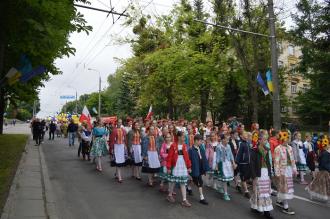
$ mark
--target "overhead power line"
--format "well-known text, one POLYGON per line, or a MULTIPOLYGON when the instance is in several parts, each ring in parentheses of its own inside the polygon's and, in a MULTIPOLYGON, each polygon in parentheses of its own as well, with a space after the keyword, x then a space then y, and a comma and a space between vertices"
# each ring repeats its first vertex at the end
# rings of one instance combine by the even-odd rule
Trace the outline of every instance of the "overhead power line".
POLYGON ((74 6, 88 9, 93 10, 94 10, 107 13, 110 14, 110 13, 116 15, 127 17, 130 17, 128 16, 130 15, 124 14, 126 12, 119 13, 121 12, 117 12, 112 9, 110 10, 106 10, 92 7, 83 5, 75 4, 74 5, 74 6))

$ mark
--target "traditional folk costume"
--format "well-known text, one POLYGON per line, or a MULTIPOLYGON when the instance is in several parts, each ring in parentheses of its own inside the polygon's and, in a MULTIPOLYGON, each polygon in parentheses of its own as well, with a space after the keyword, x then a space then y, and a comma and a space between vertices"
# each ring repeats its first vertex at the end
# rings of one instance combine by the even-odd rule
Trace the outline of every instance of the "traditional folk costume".
POLYGON ((107 144, 105 139, 104 136, 105 136, 109 133, 108 132, 104 127, 94 127, 92 133, 94 137, 93 143, 91 151, 91 155, 95 157, 99 157, 104 156, 108 154, 107 144))
POLYGON ((217 188, 220 193, 224 193, 224 200, 229 201, 230 199, 227 190, 227 182, 233 181, 234 177, 234 172, 233 168, 234 158, 229 144, 225 145, 222 144, 222 142, 217 146, 216 151, 216 157, 217 171, 214 172, 214 175, 215 179, 216 179, 222 183, 221 187, 217 188))
POLYGON ((115 164, 117 167, 121 167, 126 166, 126 160, 127 152, 125 146, 126 136, 126 132, 124 128, 117 128, 119 127, 115 128, 111 134, 110 139, 110 146, 114 153, 114 158, 115 164))
POLYGON ((161 147, 160 151, 160 155, 161 167, 159 175, 160 179, 164 180, 162 181, 167 181, 168 179, 167 168, 166 166, 167 162, 166 162, 168 155, 171 144, 167 144, 164 142, 161 147))
MULTIPOLYGON (((208 164, 210 168, 208 172, 207 171, 208 177, 207 186, 211 187, 211 183, 213 178, 214 171, 216 168, 217 163, 216 162, 216 150, 218 143, 219 142, 213 142, 211 143, 206 145, 206 150, 205 148, 206 155, 207 161, 208 159, 208 164)), ((217 189, 217 186, 216 181, 213 181, 213 188, 216 189, 217 189)), ((215 180, 217 179, 215 178, 214 178, 215 180)))
POLYGON ((177 143, 173 143, 170 148, 169 151, 166 163, 167 169, 168 169, 172 170, 172 174, 168 175, 168 179, 169 181, 174 183, 185 184, 187 183, 189 178, 188 175, 188 171, 191 167, 191 163, 189 157, 186 147, 187 147, 185 144, 179 145, 177 143))
POLYGON ((215 176, 219 181, 224 182, 228 182, 233 180, 234 178, 234 174, 233 167, 232 163, 234 162, 234 158, 229 144, 225 145, 224 146, 221 142, 218 147, 216 149, 216 160, 217 166, 218 171, 215 174, 215 176))
POLYGON ((131 152, 133 160, 133 165, 136 166, 142 166, 142 156, 141 139, 141 135, 139 131, 136 131, 132 130, 128 132, 127 137, 127 146, 129 151, 131 152))
POLYGON ((308 141, 305 141, 304 143, 304 147, 307 151, 306 162, 308 167, 312 172, 312 174, 315 170, 316 153, 314 152, 312 142, 308 141))
POLYGON ((187 146, 187 150, 188 150, 193 147, 194 143, 194 136, 196 136, 192 133, 188 133, 190 134, 185 135, 185 143, 187 146))
POLYGON ((84 128, 83 129, 80 134, 81 140, 81 149, 84 161, 86 159, 86 155, 89 161, 90 159, 90 155, 91 143, 92 137, 91 132, 84 128))
POLYGON ((320 155, 318 160, 319 164, 319 172, 318 172, 313 180, 306 189, 310 195, 311 199, 319 200, 320 201, 325 202, 329 202, 330 200, 330 149, 329 142, 327 138, 325 138, 324 142, 323 147, 327 147, 327 149, 322 151, 320 155))
POLYGON ((272 166, 271 155, 270 146, 269 148, 259 145, 256 152, 256 161, 255 159, 256 164, 254 165, 257 178, 256 179, 255 188, 253 189, 253 193, 250 200, 251 208, 259 212, 264 212, 266 217, 271 218, 269 211, 273 210, 271 195, 271 180, 272 166))
POLYGON ((147 136, 143 138, 142 145, 142 155, 143 157, 147 157, 148 165, 148 170, 145 172, 152 173, 158 173, 160 168, 160 163, 158 155, 156 141, 156 137, 152 135, 153 136, 147 136))
MULTIPOLYGON (((292 147, 286 143, 282 144, 275 148, 274 167, 275 171, 275 175, 277 178, 278 187, 277 185, 278 190, 277 199, 278 197, 277 205, 283 208, 283 212, 289 214, 294 214, 294 212, 289 209, 287 201, 293 199, 294 188, 293 187, 293 175, 297 173, 297 170, 292 149, 292 147)), ((280 140, 288 141, 288 132, 280 132, 280 140)))
POLYGON ((307 170, 306 156, 304 152, 304 145, 302 141, 298 140, 294 140, 291 144, 295 160, 296 160, 297 171, 302 172, 306 172, 307 170))

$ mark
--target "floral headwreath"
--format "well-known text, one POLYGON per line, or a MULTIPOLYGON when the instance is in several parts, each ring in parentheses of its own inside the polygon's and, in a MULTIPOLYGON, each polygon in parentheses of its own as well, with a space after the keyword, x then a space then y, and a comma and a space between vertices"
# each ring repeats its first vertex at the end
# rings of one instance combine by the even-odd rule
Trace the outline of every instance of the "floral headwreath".
POLYGON ((286 131, 280 131, 279 134, 279 140, 282 141, 287 141, 289 138, 289 133, 286 131))
POLYGON ((318 143, 319 147, 323 148, 324 147, 328 146, 329 145, 329 141, 328 136, 324 135, 321 139, 319 139, 318 143))

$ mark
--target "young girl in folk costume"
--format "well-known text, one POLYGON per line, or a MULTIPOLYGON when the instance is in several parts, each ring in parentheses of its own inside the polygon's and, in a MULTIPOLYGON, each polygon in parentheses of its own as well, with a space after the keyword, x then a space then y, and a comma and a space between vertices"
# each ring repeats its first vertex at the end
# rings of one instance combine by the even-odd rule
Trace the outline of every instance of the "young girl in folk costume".
POLYGON ((204 133, 204 139, 206 139, 206 137, 211 135, 212 130, 213 126, 212 121, 207 121, 204 133))
POLYGON ((296 162, 297 170, 300 176, 300 184, 306 185, 308 184, 304 179, 305 172, 307 171, 307 167, 306 158, 304 151, 304 145, 302 141, 301 140, 301 135, 299 132, 295 132, 293 136, 294 139, 292 143, 291 144, 293 151, 294 157, 296 162))
POLYGON ((157 138, 155 137, 154 128, 153 126, 150 126, 148 131, 148 135, 147 136, 143 138, 142 145, 142 153, 143 159, 147 161, 149 166, 148 171, 148 184, 151 188, 153 186, 154 176, 154 174, 159 172, 160 168, 160 163, 158 154, 157 150, 157 146, 156 144, 157 138))
POLYGON ((167 200, 172 203, 176 202, 173 196, 173 191, 175 183, 179 183, 181 188, 182 198, 183 199, 182 204, 185 207, 189 207, 192 205, 188 201, 186 197, 186 188, 185 184, 187 183, 189 178, 187 174, 191 172, 191 164, 188 153, 186 147, 187 147, 184 143, 184 133, 179 131, 177 134, 178 141, 172 144, 169 151, 166 164, 169 176, 168 175, 169 183, 169 195, 167 196, 167 200))
POLYGON ((171 138, 172 142, 175 142, 176 141, 175 137, 176 138, 175 130, 175 126, 172 124, 171 123, 168 127, 168 131, 172 138, 172 140, 171 138))
POLYGON ((208 161, 210 169, 207 174, 207 186, 210 187, 212 186, 212 182, 213 184, 213 188, 216 189, 217 189, 217 181, 215 180, 213 180, 213 174, 216 167, 216 149, 218 145, 217 137, 216 136, 214 132, 213 132, 211 133, 210 134, 208 138, 207 136, 206 153, 206 157, 208 161), (211 142, 208 142, 209 141, 211 142))
POLYGON ((87 158, 90 162, 90 152, 91 146, 92 134, 90 130, 89 131, 87 122, 83 122, 82 125, 82 129, 80 133, 81 141, 81 147, 83 158, 85 161, 87 155, 87 158))
POLYGON ((223 199, 229 202, 230 198, 228 194, 227 183, 233 180, 234 178, 234 169, 236 169, 236 164, 235 164, 233 155, 229 144, 228 143, 228 139, 225 135, 221 135, 221 141, 219 145, 216 149, 216 160, 215 175, 216 177, 222 184, 221 188, 217 191, 224 194, 223 198, 225 198, 223 199))
POLYGON ((125 156, 127 155, 127 146, 125 145, 126 139, 126 134, 125 130, 122 126, 122 121, 120 118, 117 122, 117 127, 113 129, 113 130, 110 137, 110 142, 111 154, 114 155, 115 162, 116 166, 116 172, 119 184, 123 182, 122 175, 122 167, 126 166, 126 160, 125 156))
POLYGON ((292 215, 296 213, 290 209, 287 201, 293 199, 294 188, 293 187, 293 176, 296 176, 297 170, 292 149, 292 148, 289 144, 289 135, 287 131, 281 131, 279 134, 279 139, 280 137, 281 144, 275 148, 274 157, 274 164, 275 176, 277 177, 278 187, 277 185, 278 190, 277 199, 276 205, 282 208, 281 212, 292 215))
POLYGON ((191 148, 192 146, 193 148, 194 142, 194 135, 195 137, 192 126, 190 125, 188 125, 187 128, 187 132, 188 132, 186 136, 185 134, 185 143, 188 147, 187 149, 191 148))
POLYGON ((310 133, 306 133, 305 136, 304 148, 305 148, 307 152, 306 161, 308 167, 311 171, 312 177, 314 180, 315 176, 315 167, 316 153, 314 152, 311 135, 310 133))
POLYGON ((251 210, 256 213, 263 212, 266 218, 273 218, 270 213, 273 208, 271 196, 271 182, 272 168, 272 164, 270 146, 268 140, 268 135, 266 130, 262 130, 259 137, 258 144, 256 152, 256 156, 253 162, 255 162, 253 166, 256 176, 253 180, 253 192, 250 201, 251 206, 251 210))
POLYGON ((91 151, 91 155, 95 157, 97 160, 96 164, 96 168, 98 171, 102 171, 102 162, 101 157, 106 155, 108 154, 107 145, 106 141, 104 137, 107 135, 108 135, 108 131, 103 127, 102 128, 102 123, 100 119, 98 118, 96 122, 92 132, 93 136, 93 143, 91 151))
POLYGON ((164 182, 168 180, 167 170, 166 166, 167 162, 166 162, 168 155, 169 150, 172 143, 172 137, 168 132, 165 136, 165 141, 162 145, 160 151, 160 155, 161 167, 159 176, 161 180, 160 185, 160 192, 166 192, 166 190, 164 187, 164 182))
POLYGON ((324 202, 329 202, 330 200, 330 147, 329 140, 327 136, 324 136, 320 141, 322 148, 318 161, 319 163, 319 172, 315 173, 315 177, 308 187, 306 189, 310 195, 311 199, 315 199, 324 202))
POLYGON ((134 122, 132 126, 132 130, 129 131, 127 135, 127 145, 131 150, 132 157, 134 162, 133 165, 133 178, 134 176, 137 180, 141 180, 141 173, 142 159, 141 150, 142 152, 141 145, 141 138, 140 127, 138 122, 134 122))

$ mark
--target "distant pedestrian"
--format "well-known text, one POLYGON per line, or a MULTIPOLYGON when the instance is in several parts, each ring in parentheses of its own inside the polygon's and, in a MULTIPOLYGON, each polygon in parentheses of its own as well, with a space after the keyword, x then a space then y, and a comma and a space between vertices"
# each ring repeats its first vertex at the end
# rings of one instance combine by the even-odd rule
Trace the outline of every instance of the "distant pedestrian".
POLYGON ((71 120, 69 125, 68 126, 68 132, 69 142, 69 146, 74 146, 76 134, 78 130, 78 125, 73 122, 75 121, 71 120))
POLYGON ((86 160, 90 161, 90 156, 91 144, 92 136, 91 132, 88 128, 88 124, 85 122, 82 123, 82 128, 80 133, 81 139, 81 148, 83 159, 84 160, 88 159, 86 160))
POLYGON ((39 146, 41 144, 42 130, 42 126, 40 120, 37 118, 33 120, 31 126, 32 127, 33 139, 35 140, 36 144, 36 146, 39 146))
POLYGON ((41 122, 41 144, 44 140, 45 133, 47 129, 46 122, 47 121, 43 120, 41 122))
POLYGON ((49 140, 54 140, 54 137, 56 129, 56 123, 55 125, 54 121, 50 121, 52 122, 49 124, 49 140))

